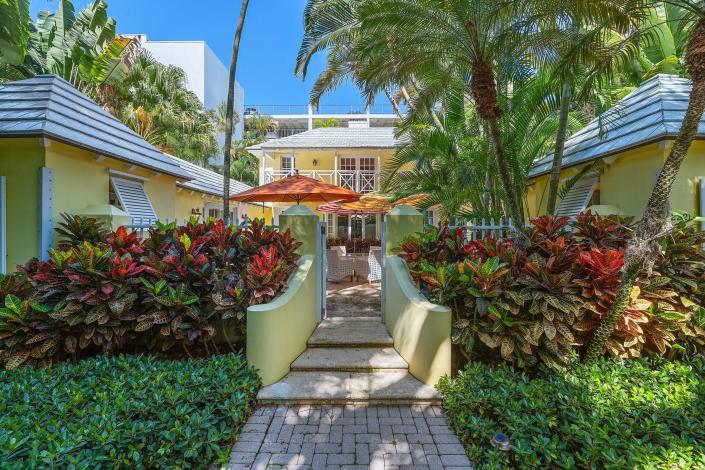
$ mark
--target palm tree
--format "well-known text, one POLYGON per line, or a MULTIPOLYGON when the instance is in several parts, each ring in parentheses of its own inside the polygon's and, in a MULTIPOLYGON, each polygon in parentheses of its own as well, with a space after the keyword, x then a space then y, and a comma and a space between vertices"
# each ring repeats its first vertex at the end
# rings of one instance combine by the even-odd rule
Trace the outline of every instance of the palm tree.
POLYGON ((514 172, 507 158, 499 121, 503 113, 498 96, 510 89, 512 81, 530 72, 525 55, 513 24, 513 6, 486 0, 381 0, 373 2, 363 2, 360 8, 361 28, 359 43, 360 54, 368 54, 376 60, 360 74, 363 81, 374 83, 382 82, 387 77, 394 76, 398 82, 421 82, 423 86, 418 91, 428 95, 419 100, 432 104, 448 83, 463 83, 465 92, 472 99, 477 117, 485 123, 495 158, 495 165, 505 196, 508 211, 519 228, 523 225, 522 205, 513 176, 514 172), (506 53, 512 51, 511 57, 506 53))
MULTIPOLYGON (((68 0, 60 0, 56 12, 40 11, 37 20, 29 28, 29 38, 25 54, 22 59, 0 70, 3 75, 0 80, 30 77, 42 73, 50 73, 57 74, 88 94, 93 96, 97 86, 124 78, 129 66, 129 61, 138 47, 136 43, 128 38, 116 36, 115 29, 116 23, 114 19, 108 16, 106 2, 96 0, 76 14, 72 3, 68 0)), ((11 15, 9 19, 8 28, 19 29, 18 40, 22 37, 22 16, 11 15)))
POLYGON ((248 117, 245 122, 245 131, 250 134, 250 139, 259 142, 264 141, 268 133, 277 131, 279 127, 279 123, 272 117, 266 114, 254 113, 248 117))
POLYGON ((308 0, 304 12, 304 34, 297 58, 295 74, 305 80, 310 62, 314 55, 322 51, 326 51, 326 67, 319 75, 312 88, 310 103, 316 106, 324 94, 333 90, 348 78, 352 78, 365 92, 368 104, 372 103, 379 92, 383 92, 400 118, 403 114, 399 102, 392 91, 394 83, 389 77, 380 83, 363 85, 358 75, 358 71, 366 66, 369 61, 369 54, 360 55, 356 53, 356 45, 360 32, 360 24, 359 7, 362 2, 355 0, 308 0))
POLYGON ((591 363, 603 353, 606 343, 627 307, 636 277, 643 267, 651 263, 659 248, 658 239, 668 228, 664 215, 667 210, 669 197, 681 165, 687 154, 705 109, 705 11, 700 3, 684 1, 680 3, 688 12, 693 25, 689 29, 685 58, 685 64, 692 81, 692 86, 686 111, 678 134, 659 174, 641 220, 628 246, 620 287, 608 312, 602 320, 591 341, 584 360, 591 363))
POLYGON ((224 186, 223 189, 223 210, 224 218, 228 223, 230 211, 229 207, 230 187, 231 159, 232 137, 234 125, 234 98, 235 80, 239 50, 241 36, 248 6, 250 0, 243 0, 234 37, 228 84, 228 95, 226 104, 225 135, 223 173, 224 186))
POLYGON ((131 66, 123 80, 109 87, 101 87, 100 101, 108 110, 119 118, 149 142, 167 152, 190 161, 206 164, 211 156, 217 155, 218 145, 213 122, 197 96, 186 88, 186 74, 181 68, 158 63, 143 51, 131 66))

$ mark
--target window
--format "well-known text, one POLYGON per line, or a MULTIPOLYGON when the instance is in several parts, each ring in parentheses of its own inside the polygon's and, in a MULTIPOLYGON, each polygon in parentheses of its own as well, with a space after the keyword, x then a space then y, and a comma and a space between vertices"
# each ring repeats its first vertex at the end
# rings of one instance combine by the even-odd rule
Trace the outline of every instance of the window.
POLYGON ((377 168, 376 157, 354 157, 340 157, 339 163, 340 185, 345 188, 364 193, 374 192, 377 187, 377 168))
POLYGON ((377 215, 368 215, 364 217, 364 239, 369 240, 376 240, 377 215))
POLYGON ((334 214, 330 213, 327 213, 325 217, 326 218, 326 222, 327 236, 329 237, 333 237, 334 233, 334 214))
POLYGON ((348 239, 348 229, 350 221, 350 217, 347 215, 337 215, 337 227, 336 238, 343 238, 348 239))
POLYGON ((150 224, 157 220, 157 216, 141 181, 112 177, 111 180, 111 188, 114 194, 110 196, 115 203, 123 210, 133 217, 133 223, 146 224, 150 224))
POLYGON ((571 218, 575 217, 584 210, 590 202, 598 182, 599 177, 595 175, 589 176, 589 175, 582 178, 574 184, 561 200, 556 210, 556 216, 563 216, 571 218))
POLYGON ((294 173, 296 169, 295 157, 290 155, 286 156, 281 156, 281 170, 286 176, 290 175, 294 173))
POLYGON ((425 213, 425 223, 432 226, 435 225, 434 217, 434 213, 433 210, 426 210, 425 213))

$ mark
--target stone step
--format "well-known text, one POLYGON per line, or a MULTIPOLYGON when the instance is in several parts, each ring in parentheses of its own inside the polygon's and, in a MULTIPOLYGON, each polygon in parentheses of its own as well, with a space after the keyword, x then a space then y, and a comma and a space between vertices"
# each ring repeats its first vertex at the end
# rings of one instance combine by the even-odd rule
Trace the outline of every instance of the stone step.
POLYGON ((360 371, 394 370, 401 371, 408 370, 408 365, 393 347, 377 348, 351 348, 347 347, 329 348, 308 348, 291 365, 291 371, 303 371, 320 370, 353 372, 360 371))
POLYGON ((384 347, 393 345, 393 339, 389 334, 384 324, 379 319, 359 318, 330 318, 322 321, 315 330, 308 341, 308 347, 384 347))
POLYGON ((332 371, 295 371, 288 374, 280 381, 261 389, 257 397, 259 404, 350 404, 357 403, 364 404, 440 404, 442 396, 433 388, 424 384, 405 371, 352 372, 332 371))

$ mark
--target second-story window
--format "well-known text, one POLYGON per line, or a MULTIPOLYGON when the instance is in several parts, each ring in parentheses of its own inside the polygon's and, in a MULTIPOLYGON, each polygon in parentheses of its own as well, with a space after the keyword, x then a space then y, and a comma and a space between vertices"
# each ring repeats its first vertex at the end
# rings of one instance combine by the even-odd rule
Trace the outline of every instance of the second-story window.
POLYGON ((281 170, 284 175, 288 176, 294 173, 296 168, 295 165, 295 157, 292 155, 286 155, 281 157, 281 170))

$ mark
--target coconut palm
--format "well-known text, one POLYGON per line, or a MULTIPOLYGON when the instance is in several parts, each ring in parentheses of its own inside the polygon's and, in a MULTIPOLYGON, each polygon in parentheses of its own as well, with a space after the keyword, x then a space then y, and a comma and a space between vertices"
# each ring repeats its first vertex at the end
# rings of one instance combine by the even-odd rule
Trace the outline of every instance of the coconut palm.
POLYGON ((229 71, 228 88, 228 94, 226 104, 225 127, 225 142, 223 152, 224 156, 223 165, 223 177, 224 182, 223 193, 223 213, 227 223, 230 214, 229 205, 232 141, 234 125, 234 102, 235 80, 240 42, 248 5, 250 0, 243 0, 234 37, 231 62, 229 71))
POLYGON ((705 11, 701 2, 682 1, 678 3, 688 11, 687 18, 692 24, 688 29, 688 37, 684 62, 692 81, 692 86, 686 111, 678 134, 659 174, 641 219, 633 237, 628 245, 620 287, 608 312, 602 320, 592 339, 585 358, 588 362, 596 360, 604 351, 605 345, 626 310, 636 277, 643 267, 651 263, 659 249, 658 238, 669 228, 665 216, 672 187, 692 142, 705 109, 705 11))
POLYGON ((326 51, 326 67, 318 76, 312 88, 310 102, 316 106, 324 94, 331 91, 348 79, 353 79, 365 92, 368 105, 373 102, 378 93, 383 92, 400 118, 403 114, 399 102, 392 90, 396 86, 391 76, 373 86, 369 83, 363 86, 357 72, 366 66, 370 54, 357 54, 356 43, 360 33, 360 25, 359 6, 363 3, 356 0, 308 0, 304 12, 304 34, 297 58, 295 73, 305 80, 311 59, 319 52, 326 51))
POLYGON ((258 113, 250 114, 245 122, 245 132, 249 134, 248 139, 259 142, 264 141, 268 133, 275 132, 279 129, 279 124, 272 116, 258 113))

